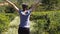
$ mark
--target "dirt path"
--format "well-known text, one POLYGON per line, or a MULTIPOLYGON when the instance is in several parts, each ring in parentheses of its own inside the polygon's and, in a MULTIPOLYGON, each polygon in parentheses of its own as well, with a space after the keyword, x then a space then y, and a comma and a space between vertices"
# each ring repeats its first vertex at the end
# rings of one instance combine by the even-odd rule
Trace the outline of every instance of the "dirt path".
POLYGON ((9 4, 5 2, 1 2, 0 5, 1 6, 7 5, 9 4))

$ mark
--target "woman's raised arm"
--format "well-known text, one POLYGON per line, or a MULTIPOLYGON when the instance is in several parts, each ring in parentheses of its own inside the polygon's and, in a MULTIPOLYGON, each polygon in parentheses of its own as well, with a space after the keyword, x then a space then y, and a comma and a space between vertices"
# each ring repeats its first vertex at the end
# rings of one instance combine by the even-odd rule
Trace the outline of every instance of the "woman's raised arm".
POLYGON ((12 6, 15 10, 19 11, 19 9, 15 4, 8 0, 5 1, 12 6))
POLYGON ((32 4, 30 8, 28 9, 34 10, 37 6, 43 4, 38 1, 35 2, 37 3, 32 4))

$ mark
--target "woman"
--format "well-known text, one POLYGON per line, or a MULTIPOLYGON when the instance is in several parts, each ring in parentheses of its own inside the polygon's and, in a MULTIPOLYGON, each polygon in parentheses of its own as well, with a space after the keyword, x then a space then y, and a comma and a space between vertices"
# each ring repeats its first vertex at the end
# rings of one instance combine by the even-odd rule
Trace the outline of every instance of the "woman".
POLYGON ((36 4, 31 5, 31 6, 28 10, 28 5, 24 3, 22 5, 22 9, 21 11, 18 7, 17 9, 17 6, 12 3, 11 1, 7 0, 5 1, 10 4, 14 9, 15 7, 15 11, 16 9, 20 16, 20 23, 18 31, 18 34, 30 34, 30 19, 29 21, 31 12, 36 6, 37 5, 39 4, 39 2, 34 3, 36 4))

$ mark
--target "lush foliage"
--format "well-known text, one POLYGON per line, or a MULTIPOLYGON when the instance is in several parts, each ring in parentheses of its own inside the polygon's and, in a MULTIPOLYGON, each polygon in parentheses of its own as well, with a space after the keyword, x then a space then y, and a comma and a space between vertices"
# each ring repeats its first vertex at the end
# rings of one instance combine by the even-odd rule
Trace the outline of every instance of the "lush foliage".
POLYGON ((43 6, 45 10, 59 10, 60 8, 59 9, 60 4, 60 0, 42 0, 43 6))
POLYGON ((31 33, 34 34, 32 33, 36 34, 45 34, 43 33, 48 34, 60 34, 59 31, 60 33, 60 24, 59 26, 60 22, 60 11, 49 11, 43 12, 45 11, 41 12, 33 12, 31 18, 32 21, 34 21, 35 25, 33 25, 34 29, 31 31, 35 30, 35 31, 31 33))
POLYGON ((17 14, 18 13, 12 11, 16 11, 11 7, 7 6, 0 6, 0 34, 1 34, 2 31, 7 31, 9 27, 9 24, 14 18, 17 14))
POLYGON ((1 32, 7 30, 9 22, 10 22, 9 17, 2 13, 0 13, 0 33, 1 34, 1 32))
MULTIPOLYGON (((32 29, 31 34, 60 34, 60 11, 58 11, 60 8, 60 0, 42 0, 43 5, 41 5, 37 7, 36 6, 36 10, 35 8, 36 12, 32 12, 31 17, 31 19, 30 20, 34 22, 31 22, 35 24, 33 26, 33 31, 32 29), (47 10, 58 10, 56 11, 46 11, 47 10), (45 10, 45 11, 41 11, 41 10, 45 10)), ((7 29, 9 24, 14 18, 17 14, 15 10, 10 6, 1 6, 0 9, 0 34, 1 34, 1 32, 6 30, 7 29)), ((22 7, 20 5, 23 3, 21 2, 25 2, 29 3, 29 7, 31 3, 32 5, 34 2, 34 0, 19 0, 18 1, 18 3, 16 2, 16 4, 15 1, 17 1, 17 0, 12 0, 11 1, 17 5, 18 7, 22 7)), ((1 1, 3 0, 0 0, 1 1)))

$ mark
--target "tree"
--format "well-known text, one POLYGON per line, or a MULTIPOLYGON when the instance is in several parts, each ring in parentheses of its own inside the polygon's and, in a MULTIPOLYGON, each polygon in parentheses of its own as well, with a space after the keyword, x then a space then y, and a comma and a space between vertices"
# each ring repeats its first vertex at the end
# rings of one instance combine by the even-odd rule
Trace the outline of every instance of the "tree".
POLYGON ((45 9, 48 10, 58 10, 60 5, 59 6, 60 1, 58 0, 42 0, 42 2, 44 6, 45 9))

